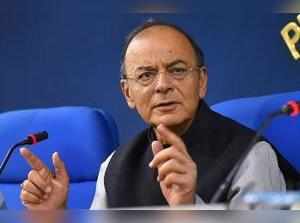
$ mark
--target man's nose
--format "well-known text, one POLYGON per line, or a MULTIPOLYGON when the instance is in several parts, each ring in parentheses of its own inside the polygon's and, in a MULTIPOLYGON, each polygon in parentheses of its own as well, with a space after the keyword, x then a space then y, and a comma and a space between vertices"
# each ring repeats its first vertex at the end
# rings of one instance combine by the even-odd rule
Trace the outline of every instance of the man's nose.
POLYGON ((157 79, 155 85, 155 91, 161 93, 165 93, 172 89, 173 89, 173 83, 171 79, 170 75, 167 74, 167 72, 159 72, 161 73, 157 74, 157 79))

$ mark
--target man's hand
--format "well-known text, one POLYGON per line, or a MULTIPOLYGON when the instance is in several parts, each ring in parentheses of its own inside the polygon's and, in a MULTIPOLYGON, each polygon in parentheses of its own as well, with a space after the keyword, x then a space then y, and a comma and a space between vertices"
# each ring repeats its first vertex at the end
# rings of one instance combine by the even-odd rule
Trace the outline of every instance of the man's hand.
POLYGON ((26 148, 19 149, 21 154, 31 167, 32 169, 28 174, 28 178, 22 182, 22 189, 20 195, 23 205, 29 209, 34 210, 51 210, 55 209, 64 208, 66 204, 69 182, 69 178, 63 162, 59 156, 57 152, 52 155, 52 161, 55 168, 55 175, 50 172, 43 162, 26 148))
POLYGON ((152 144, 152 148, 154 156, 153 160, 148 164, 152 168, 158 168, 158 179, 163 194, 170 206, 173 206, 183 204, 191 204, 195 203, 195 195, 197 180, 197 166, 191 158, 187 151, 186 147, 181 138, 162 125, 157 126, 158 140, 160 141, 154 141, 152 144), (163 148, 162 142, 172 145, 167 148, 163 148))

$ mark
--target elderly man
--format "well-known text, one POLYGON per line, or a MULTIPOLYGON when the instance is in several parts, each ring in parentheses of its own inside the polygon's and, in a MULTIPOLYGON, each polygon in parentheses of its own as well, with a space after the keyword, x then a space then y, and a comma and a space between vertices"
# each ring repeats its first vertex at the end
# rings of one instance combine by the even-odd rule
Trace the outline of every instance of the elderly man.
MULTIPOLYGON (((219 186, 242 155, 254 133, 250 130, 229 119, 211 111, 203 99, 206 93, 208 77, 202 51, 192 39, 181 29, 173 25, 156 22, 149 22, 134 30, 127 39, 123 53, 121 87, 129 107, 136 110, 143 119, 149 126, 125 146, 122 146, 107 158, 100 168, 95 195, 90 209, 99 209, 109 207, 129 207, 159 205, 166 205, 201 204, 209 202, 219 186)), ((246 190, 255 191, 285 191, 285 182, 278 166, 276 156, 270 145, 264 141, 259 141, 254 146, 240 167, 225 195, 220 201, 229 203, 232 208, 239 208, 241 203, 241 197, 246 190)), ((23 148, 20 152, 32 167, 27 179, 23 182, 20 196, 24 205, 30 209, 52 209, 65 207, 68 189, 68 175, 63 163, 56 152, 52 158, 56 173, 51 173, 43 163, 27 149, 23 148)))

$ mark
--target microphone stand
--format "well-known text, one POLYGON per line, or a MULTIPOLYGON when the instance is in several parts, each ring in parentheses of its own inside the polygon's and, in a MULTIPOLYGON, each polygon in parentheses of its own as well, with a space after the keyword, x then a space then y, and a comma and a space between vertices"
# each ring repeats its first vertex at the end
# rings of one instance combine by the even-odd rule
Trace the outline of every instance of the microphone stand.
POLYGON ((1 163, 0 168, 0 176, 1 174, 5 168, 8 161, 13 152, 17 147, 27 145, 32 145, 37 143, 48 138, 48 134, 46 131, 42 131, 44 132, 41 132, 34 134, 28 136, 27 139, 24 140, 18 143, 17 143, 10 147, 4 158, 1 163))
POLYGON ((257 131, 253 138, 252 138, 244 152, 243 152, 241 157, 231 170, 227 176, 222 184, 221 184, 216 192, 210 201, 210 203, 217 203, 219 200, 225 193, 227 189, 230 185, 234 177, 238 171, 242 163, 245 159, 251 150, 254 145, 262 134, 264 130, 268 127, 272 120, 276 117, 287 113, 286 111, 282 109, 282 110, 274 112, 267 116, 260 127, 257 131))
POLYGON ((4 158, 1 163, 0 168, 0 176, 6 166, 7 163, 10 157, 15 149, 20 146, 28 145, 29 144, 25 142, 26 140, 23 141, 14 145, 10 147, 4 158))
MULTIPOLYGON (((13 152, 17 147, 27 145, 32 145, 37 143, 48 138, 48 133, 45 131, 30 135, 24 140, 11 146, 5 156, 1 163, 0 168, 0 176, 7 164, 7 163, 13 152)), ((5 202, 3 194, 0 191, 0 209, 3 210, 7 208, 5 202)))

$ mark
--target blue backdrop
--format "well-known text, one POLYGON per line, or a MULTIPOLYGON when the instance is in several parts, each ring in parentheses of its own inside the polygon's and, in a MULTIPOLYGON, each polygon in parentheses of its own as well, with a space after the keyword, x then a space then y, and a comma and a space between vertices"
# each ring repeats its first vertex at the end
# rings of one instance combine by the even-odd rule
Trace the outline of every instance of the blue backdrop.
POLYGON ((145 126, 133 110, 132 112, 127 106, 119 88, 119 71, 121 47, 126 34, 137 25, 149 18, 159 19, 179 25, 192 35, 202 47, 205 53, 209 74, 209 83, 207 101, 211 104, 233 98, 262 95, 296 90, 300 89, 300 61, 294 61, 291 56, 280 35, 280 30, 290 21, 296 21, 296 14, 279 14, 275 12, 275 1, 207 1, 194 0, 189 2, 151 1, 151 3, 139 1, 132 2, 63 0, 59 1, 25 1, 3 0, 0 4, 0 110, 4 111, 20 109, 69 105, 82 105, 99 107, 111 113, 118 125, 122 144, 145 126))

